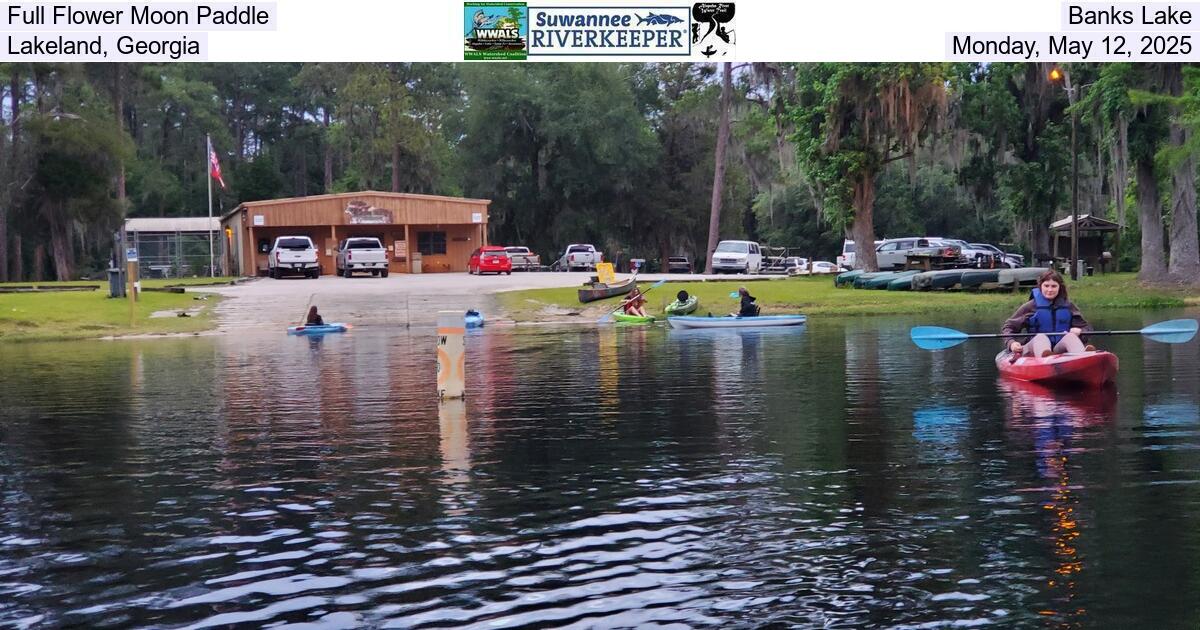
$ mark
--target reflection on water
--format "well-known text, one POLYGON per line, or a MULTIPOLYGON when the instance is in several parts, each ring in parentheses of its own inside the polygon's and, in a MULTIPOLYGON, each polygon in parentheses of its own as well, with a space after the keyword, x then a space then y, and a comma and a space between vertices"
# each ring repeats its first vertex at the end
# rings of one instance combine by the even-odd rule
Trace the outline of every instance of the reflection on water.
MULTIPOLYGON (((1067 394, 996 381, 989 342, 928 354, 908 343, 906 319, 812 321, 806 329, 672 331, 660 326, 486 330, 468 335, 468 398, 436 403, 432 336, 368 328, 326 338, 225 337, 145 342, 0 345, 0 625, 117 627, 315 624, 324 627, 765 626, 1188 626, 1200 605, 1176 593, 1197 581, 1195 521, 1200 514, 1200 355, 1195 347, 1112 340, 1123 366, 1115 390, 1067 394)), ((1118 312, 1109 321, 1131 328, 1146 322, 1118 312)))

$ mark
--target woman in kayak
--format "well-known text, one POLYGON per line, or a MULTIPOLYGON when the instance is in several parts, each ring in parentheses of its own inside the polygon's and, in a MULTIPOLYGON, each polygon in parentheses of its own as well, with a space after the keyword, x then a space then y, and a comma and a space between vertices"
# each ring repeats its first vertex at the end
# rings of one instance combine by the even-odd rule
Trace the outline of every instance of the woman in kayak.
POLYGON ((1006 345, 1012 354, 1039 357, 1064 353, 1076 353, 1095 350, 1093 346, 1084 344, 1083 335, 1093 329, 1073 303, 1069 301, 1065 284, 1061 274, 1049 269, 1038 278, 1038 287, 1032 290, 1031 299, 1020 307, 1005 323, 1001 332, 1013 338, 1024 333, 1032 333, 1033 337, 1024 343, 1010 338, 1006 345))
POLYGON ((638 287, 634 286, 629 296, 623 303, 624 314, 629 315, 643 317, 649 317, 644 309, 645 299, 638 287))
POLYGON ((308 312, 305 325, 308 326, 319 326, 324 325, 323 318, 319 315, 317 306, 313 305, 308 312))
POLYGON ((732 315, 742 317, 751 317, 758 316, 760 312, 760 308, 756 303, 756 298, 749 294, 748 290, 744 287, 740 287, 738 291, 740 299, 740 308, 738 312, 732 315))

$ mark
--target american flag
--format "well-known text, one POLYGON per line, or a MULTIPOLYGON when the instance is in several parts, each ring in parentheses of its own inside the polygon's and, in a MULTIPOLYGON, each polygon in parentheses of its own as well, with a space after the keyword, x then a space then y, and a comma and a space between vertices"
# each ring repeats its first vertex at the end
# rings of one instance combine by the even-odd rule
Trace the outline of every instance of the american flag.
POLYGON ((221 174, 221 170, 218 157, 214 150, 210 150, 210 166, 211 176, 217 180, 222 189, 227 189, 221 174))

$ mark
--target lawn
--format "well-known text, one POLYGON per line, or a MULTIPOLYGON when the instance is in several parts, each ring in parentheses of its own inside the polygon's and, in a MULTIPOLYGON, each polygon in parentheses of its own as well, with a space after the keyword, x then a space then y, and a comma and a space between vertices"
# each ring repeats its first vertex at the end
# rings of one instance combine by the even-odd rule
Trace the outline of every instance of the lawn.
MULTIPOLYGON (((0 293, 0 342, 79 339, 144 334, 190 333, 209 329, 213 323, 212 312, 220 297, 211 296, 204 300, 194 300, 199 294, 191 293, 180 294, 148 291, 139 294, 131 326, 129 300, 107 298, 107 284, 103 288, 86 292, 0 293), (171 316, 150 318, 152 312, 200 309, 190 317, 171 316)), ((143 287, 161 286, 179 281, 143 280, 143 287)), ((42 286, 66 284, 95 284, 95 283, 35 283, 42 286)))
MULTIPOLYGON (((1015 309, 1025 297, 1007 291, 997 292, 932 291, 922 292, 834 288, 833 275, 741 283, 737 280, 700 282, 668 282, 647 294, 647 312, 658 316, 681 288, 700 298, 700 306, 696 314, 723 315, 737 309, 737 300, 729 296, 743 283, 757 300, 764 314, 803 313, 810 315, 834 314, 851 315, 913 314, 952 311, 959 312, 1001 312, 1015 309)), ((1081 308, 1098 307, 1161 308, 1200 304, 1200 291, 1140 286, 1132 272, 1089 277, 1068 283, 1070 296, 1081 308)), ((560 320, 567 316, 597 317, 619 305, 620 297, 587 304, 579 304, 576 287, 505 292, 497 296, 504 315, 516 321, 560 320)))

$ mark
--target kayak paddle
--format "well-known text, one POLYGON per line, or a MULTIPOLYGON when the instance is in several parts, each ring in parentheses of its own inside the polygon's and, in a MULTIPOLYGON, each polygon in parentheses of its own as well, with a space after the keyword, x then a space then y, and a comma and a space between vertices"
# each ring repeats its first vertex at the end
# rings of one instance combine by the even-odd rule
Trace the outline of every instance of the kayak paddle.
MULTIPOLYGON (((623 299, 617 307, 597 320, 597 323, 607 323, 611 321, 612 315, 621 310, 624 306, 627 300, 623 299)), ((641 295, 643 296, 651 290, 666 283, 667 279, 663 279, 649 286, 645 291, 641 291, 641 295)))
MULTIPOLYGON (((1158 342, 1175 344, 1189 342, 1196 334, 1199 326, 1196 319, 1179 319, 1161 322, 1136 330, 1088 331, 1085 335, 1117 335, 1138 334, 1158 342)), ((1001 338, 1017 336, 1023 336, 1023 334, 1012 335, 1000 333, 978 334, 969 334, 948 328, 929 326, 921 326, 912 328, 910 335, 913 342, 919 347, 926 350, 939 350, 956 346, 969 339, 986 338, 1001 338)))

